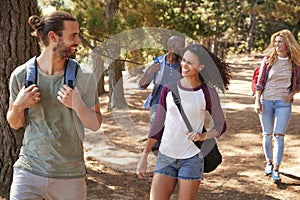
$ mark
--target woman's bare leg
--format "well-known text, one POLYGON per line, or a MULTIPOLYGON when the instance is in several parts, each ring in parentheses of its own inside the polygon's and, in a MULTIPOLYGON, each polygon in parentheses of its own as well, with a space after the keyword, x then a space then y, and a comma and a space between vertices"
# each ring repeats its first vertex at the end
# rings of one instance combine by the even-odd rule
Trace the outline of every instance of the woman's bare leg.
POLYGON ((192 180, 178 180, 178 200, 195 200, 197 195, 198 189, 201 182, 199 179, 198 181, 192 180))
POLYGON ((173 178, 160 174, 155 174, 153 178, 151 187, 150 196, 150 200, 169 200, 169 199, 173 192, 175 188, 177 183, 177 179, 173 178))

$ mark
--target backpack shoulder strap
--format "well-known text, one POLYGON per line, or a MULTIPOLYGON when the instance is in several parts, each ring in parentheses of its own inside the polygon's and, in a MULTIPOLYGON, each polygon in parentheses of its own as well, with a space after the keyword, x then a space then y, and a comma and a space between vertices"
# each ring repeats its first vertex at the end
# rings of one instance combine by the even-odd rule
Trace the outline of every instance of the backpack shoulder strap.
POLYGON ((37 72, 36 57, 34 57, 32 58, 26 62, 25 67, 26 71, 25 80, 25 87, 29 87, 30 85, 38 83, 37 82, 37 72))
MULTIPOLYGON (((171 89, 174 102, 178 108, 179 111, 184 121, 189 132, 192 132, 193 130, 193 129, 183 109, 181 103, 181 101, 177 85, 176 83, 172 83, 174 84, 170 84, 170 89, 171 89)), ((198 141, 194 142, 197 147, 201 149, 203 142, 204 141, 198 141)), ((202 133, 207 131, 206 130, 206 129, 203 125, 202 133)), ((206 97, 205 98, 206 100, 206 97)))
MULTIPOLYGON (((78 63, 74 60, 72 59, 68 59, 66 62, 65 68, 64 79, 64 84, 67 84, 69 87, 74 88, 76 82, 75 81, 77 73, 78 67, 78 63)), ((26 72, 25 83, 25 87, 27 87, 33 84, 36 84, 37 82, 37 72, 36 57, 34 57, 32 58, 26 62, 25 67, 26 65, 26 72)))
POLYGON ((181 103, 181 101, 177 85, 175 82, 174 84, 170 84, 170 89, 171 89, 174 102, 178 108, 179 111, 190 133, 191 132, 193 131, 193 129, 183 109, 181 103))
POLYGON ((78 67, 78 63, 74 60, 69 58, 66 62, 65 68, 64 79, 64 84, 66 84, 73 89, 75 87, 76 81, 75 81, 77 73, 78 67))
POLYGON ((182 113, 181 108, 181 100, 180 98, 178 89, 176 83, 172 83, 171 85, 170 83, 170 87, 172 94, 172 95, 174 102, 178 108, 180 113, 182 113))

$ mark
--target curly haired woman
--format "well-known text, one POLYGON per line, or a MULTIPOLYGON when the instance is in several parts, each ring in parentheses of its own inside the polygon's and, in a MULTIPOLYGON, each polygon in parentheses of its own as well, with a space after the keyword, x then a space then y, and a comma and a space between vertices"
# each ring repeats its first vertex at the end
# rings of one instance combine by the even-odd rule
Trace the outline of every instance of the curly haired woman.
POLYGON ((150 196, 151 200, 168 200, 175 189, 178 182, 178 199, 196 199, 199 185, 203 177, 203 162, 204 164, 203 152, 193 143, 196 141, 202 141, 212 138, 221 136, 226 130, 226 123, 217 90, 224 92, 228 88, 230 77, 229 65, 202 46, 198 44, 193 44, 185 48, 181 64, 181 70, 183 78, 178 81, 176 86, 178 89, 182 107, 185 112, 190 123, 194 131, 189 132, 172 97, 172 92, 169 85, 163 87, 160 97, 157 114, 151 127, 147 142, 137 168, 137 174, 141 179, 146 171, 148 154, 157 140, 161 140, 155 170, 155 174, 152 181, 150 196), (203 133, 202 132, 204 125, 206 109, 210 114, 215 125, 203 133))

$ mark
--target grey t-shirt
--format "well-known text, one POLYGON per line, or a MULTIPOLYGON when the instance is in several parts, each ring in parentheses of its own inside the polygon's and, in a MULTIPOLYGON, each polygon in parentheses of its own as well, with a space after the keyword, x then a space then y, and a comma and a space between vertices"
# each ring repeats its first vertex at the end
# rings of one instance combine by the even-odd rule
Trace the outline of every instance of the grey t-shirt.
MULTIPOLYGON (((78 117, 74 111, 65 106, 57 100, 58 92, 63 85, 64 79, 64 75, 48 75, 38 70, 38 76, 37 83, 41 96, 41 100, 35 105, 28 109, 25 116, 26 118, 25 132, 23 141, 23 145, 21 148, 19 157, 14 166, 24 169, 38 175, 54 178, 72 178, 83 177, 87 174, 84 162, 82 140, 84 132, 84 128, 78 117)), ((79 67, 76 79, 76 87, 78 88, 83 100, 89 108, 94 106, 98 100, 97 91, 97 81, 90 71, 79 67)), ((10 83, 10 101, 14 101, 25 81, 25 64, 15 69, 11 76, 10 83)))

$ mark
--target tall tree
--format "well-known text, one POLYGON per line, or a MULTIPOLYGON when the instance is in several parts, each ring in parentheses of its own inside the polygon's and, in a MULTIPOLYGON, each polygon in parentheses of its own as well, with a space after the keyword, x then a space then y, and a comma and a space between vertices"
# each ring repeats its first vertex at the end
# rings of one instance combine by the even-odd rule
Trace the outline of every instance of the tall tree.
MULTIPOLYGON (((116 0, 88 0, 84 1, 74 0, 75 9, 78 20, 82 28, 84 42, 93 52, 93 65, 98 64, 98 66, 92 66, 95 70, 100 71, 102 76, 104 69, 104 63, 97 57, 97 53, 100 56, 105 55, 111 58, 108 59, 109 68, 106 64, 106 70, 109 77, 109 89, 110 96, 109 105, 108 109, 119 108, 126 108, 127 104, 124 95, 122 80, 122 71, 124 63, 121 58, 121 49, 124 47, 117 44, 113 37, 124 31, 145 25, 145 14, 146 12, 148 16, 154 15, 149 8, 151 6, 149 1, 127 0, 122 1, 116 0)), ((156 17, 152 17, 152 23, 156 17)), ((99 86, 103 88, 103 84, 99 86)), ((100 84, 104 82, 101 80, 100 84)))
MULTIPOLYGON (((108 50, 108 56, 113 58, 111 59, 113 59, 109 66, 108 70, 109 80, 109 98, 108 109, 117 108, 125 108, 127 107, 127 103, 124 96, 124 92, 122 74, 122 62, 118 58, 121 52, 121 48, 119 43, 117 42, 119 41, 111 41, 110 48, 106 49, 108 50)), ((112 18, 113 18, 119 7, 120 0, 106 0, 105 12, 106 20, 108 21, 112 18)))
POLYGON ((298 36, 300 29, 300 5, 298 0, 280 0, 276 1, 268 0, 247 0, 248 4, 254 6, 250 9, 246 8, 242 12, 249 12, 253 17, 255 14, 255 26, 249 28, 253 28, 251 36, 253 40, 253 49, 264 50, 269 43, 269 38, 273 33, 283 29, 288 29, 293 32, 295 37, 299 40, 298 36))
POLYGON ((8 109, 9 99, 9 91, 8 87, 10 74, 14 69, 17 66, 23 63, 32 56, 38 54, 38 45, 37 40, 32 37, 30 27, 27 22, 30 15, 37 14, 37 1, 27 0, 1 0, 0 21, 0 71, 0 100, 1 104, 0 121, 1 130, 0 137, 0 196, 8 198, 10 186, 12 181, 13 165, 17 158, 18 158, 19 150, 23 133, 23 130, 15 131, 10 128, 6 120, 6 113, 8 109))
MULTIPOLYGON (((250 24, 249 34, 248 41, 248 50, 247 48, 248 54, 250 54, 252 50, 253 40, 254 30, 256 23, 256 14, 252 12, 251 11, 250 24)), ((258 0, 255 0, 254 5, 253 3, 253 7, 257 6, 258 2, 258 0)))

